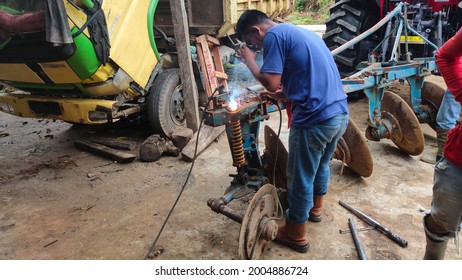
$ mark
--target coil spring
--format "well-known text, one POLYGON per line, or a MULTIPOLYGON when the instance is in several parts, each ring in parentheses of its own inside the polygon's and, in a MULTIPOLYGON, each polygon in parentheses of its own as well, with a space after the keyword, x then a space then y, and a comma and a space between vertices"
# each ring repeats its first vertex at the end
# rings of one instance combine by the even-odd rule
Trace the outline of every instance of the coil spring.
POLYGON ((231 150, 233 158, 233 166, 237 167, 243 165, 245 162, 244 150, 243 145, 241 128, 239 119, 236 121, 231 121, 230 124, 232 133, 231 146, 231 150))

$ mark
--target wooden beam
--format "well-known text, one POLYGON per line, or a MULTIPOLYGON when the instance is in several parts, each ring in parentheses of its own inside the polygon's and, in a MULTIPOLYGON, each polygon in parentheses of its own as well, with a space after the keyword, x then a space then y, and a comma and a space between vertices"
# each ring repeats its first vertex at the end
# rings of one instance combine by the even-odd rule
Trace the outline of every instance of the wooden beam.
POLYGON ((199 118, 198 97, 197 99, 198 94, 197 85, 196 86, 193 70, 190 49, 189 32, 186 12, 184 0, 169 0, 172 16, 173 26, 181 73, 182 87, 183 95, 185 106, 185 111, 187 127, 196 132, 200 122, 199 118))
POLYGON ((114 160, 120 163, 126 163, 131 162, 135 160, 137 156, 134 154, 118 150, 96 143, 83 139, 77 139, 74 144, 78 148, 82 150, 90 152, 109 159, 114 160))
MULTIPOLYGON (((199 138, 196 155, 197 157, 203 151, 220 135, 225 131, 225 125, 217 127, 212 127, 208 125, 203 124, 200 131, 199 138)), ((183 149, 181 153, 184 161, 190 162, 194 159, 194 155, 197 139, 197 131, 189 142, 183 149)))
POLYGON ((93 136, 88 139, 88 140, 100 144, 116 149, 127 150, 133 150, 136 146, 136 142, 129 140, 120 140, 120 139, 101 137, 93 136))

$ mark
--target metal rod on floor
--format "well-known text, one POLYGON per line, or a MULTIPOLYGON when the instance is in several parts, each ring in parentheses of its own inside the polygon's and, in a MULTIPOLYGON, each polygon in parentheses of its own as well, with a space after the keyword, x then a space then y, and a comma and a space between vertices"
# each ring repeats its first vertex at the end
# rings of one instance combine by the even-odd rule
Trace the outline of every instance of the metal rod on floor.
POLYGON ((356 249, 358 253, 358 256, 360 260, 367 260, 367 258, 364 250, 360 241, 358 233, 356 230, 355 224, 353 220, 354 219, 349 218, 348 221, 349 225, 352 235, 355 245, 356 249))
POLYGON ((339 199, 339 204, 341 205, 366 222, 372 226, 373 226, 381 232, 404 248, 408 246, 408 242, 399 236, 370 217, 346 203, 340 200, 339 199))

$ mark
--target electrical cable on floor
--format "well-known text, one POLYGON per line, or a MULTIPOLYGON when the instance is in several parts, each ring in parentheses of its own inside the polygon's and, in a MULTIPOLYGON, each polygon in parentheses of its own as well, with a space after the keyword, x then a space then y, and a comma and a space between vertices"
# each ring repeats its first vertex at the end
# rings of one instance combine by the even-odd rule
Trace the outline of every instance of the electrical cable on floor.
MULTIPOLYGON (((197 133, 194 154, 191 166, 189 170, 188 174, 182 187, 174 203, 169 212, 160 229, 156 238, 152 244, 144 258, 145 259, 151 259, 150 256, 154 249, 165 227, 185 188, 188 182, 194 166, 197 154, 197 150, 199 139, 200 132, 202 127, 204 117, 206 113, 209 104, 213 97, 218 91, 219 88, 217 88, 208 99, 206 107, 203 114, 202 113, 200 124, 197 133)), ((278 141, 277 142, 276 156, 273 171, 273 183, 275 183, 275 179, 276 167, 279 149, 279 138, 281 130, 282 124, 282 115, 280 106, 276 103, 272 103, 278 108, 280 120, 279 125, 277 136, 278 141)), ((282 210, 282 207, 278 198, 278 208, 282 210)), ((282 217, 278 217, 274 219, 280 220, 282 217)), ((282 212, 278 212, 279 216, 282 212)), ((252 256, 253 254, 253 247, 252 249, 252 256)))
POLYGON ((209 97, 205 108, 203 114, 202 113, 200 124, 197 133, 193 159, 192 158, 192 163, 184 183, 175 201, 168 214, 161 227, 155 240, 149 249, 148 252, 144 258, 146 261, 146 259, 150 259, 150 255, 154 250, 155 246, 157 243, 163 230, 179 200, 188 182, 194 166, 197 154, 197 149, 199 140, 199 136, 200 132, 203 122, 204 117, 207 111, 208 106, 213 97, 218 91, 218 89, 221 87, 217 87, 210 97, 209 97))

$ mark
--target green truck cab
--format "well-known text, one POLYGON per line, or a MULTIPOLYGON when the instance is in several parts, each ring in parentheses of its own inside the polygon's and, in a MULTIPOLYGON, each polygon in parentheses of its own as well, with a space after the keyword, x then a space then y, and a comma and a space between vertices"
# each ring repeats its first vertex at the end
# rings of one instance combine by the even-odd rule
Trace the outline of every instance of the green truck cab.
MULTIPOLYGON (((150 124, 157 133, 167 137, 177 128, 186 125, 182 89, 169 2, 168 0, 66 0, 62 1, 0 0, 0 82, 5 87, 15 89, 0 92, 0 111, 22 117, 56 119, 78 124, 101 124, 115 121, 133 114, 147 114, 150 124)), ((245 0, 207 1, 193 0, 186 2, 189 30, 191 37, 207 34, 223 40, 225 47, 233 33, 234 25, 242 11, 249 8, 256 8, 264 11, 272 17, 285 16, 294 10, 291 1, 245 0)), ((198 88, 202 90, 200 65, 194 63, 198 88)))

